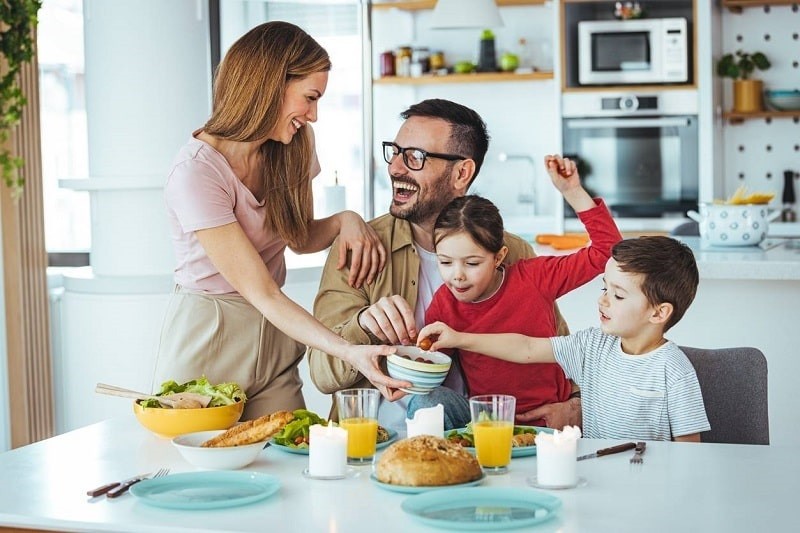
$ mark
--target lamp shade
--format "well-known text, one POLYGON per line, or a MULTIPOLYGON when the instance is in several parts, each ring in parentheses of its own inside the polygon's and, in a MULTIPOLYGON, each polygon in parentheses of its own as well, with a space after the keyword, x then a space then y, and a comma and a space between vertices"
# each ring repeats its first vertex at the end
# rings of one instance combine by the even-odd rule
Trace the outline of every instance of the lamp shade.
POLYGON ((502 27, 503 23, 494 0, 438 0, 432 14, 430 29, 437 29, 478 28, 502 27))

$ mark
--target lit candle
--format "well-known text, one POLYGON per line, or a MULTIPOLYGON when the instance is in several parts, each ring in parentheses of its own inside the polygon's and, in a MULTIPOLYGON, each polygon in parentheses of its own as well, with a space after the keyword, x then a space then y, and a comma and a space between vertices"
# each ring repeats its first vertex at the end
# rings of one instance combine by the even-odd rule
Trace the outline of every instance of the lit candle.
POLYGON ((443 437, 444 431, 444 409, 442 404, 438 404, 430 408, 422 408, 415 411, 413 419, 406 419, 407 429, 407 437, 410 438, 419 435, 432 435, 438 437, 443 437))
POLYGON ((335 172, 335 178, 334 185, 330 186, 324 186, 324 216, 330 216, 346 209, 346 188, 338 184, 338 172, 335 172))
POLYGON ((309 475, 315 477, 336 477, 345 475, 347 459, 347 433, 344 429, 330 425, 326 426, 316 424, 310 426, 309 445, 309 475))
POLYGON ((580 429, 576 426, 566 426, 562 432, 556 430, 551 434, 539 431, 535 439, 537 450, 537 483, 541 486, 564 487, 577 485, 577 440, 581 435, 580 429))

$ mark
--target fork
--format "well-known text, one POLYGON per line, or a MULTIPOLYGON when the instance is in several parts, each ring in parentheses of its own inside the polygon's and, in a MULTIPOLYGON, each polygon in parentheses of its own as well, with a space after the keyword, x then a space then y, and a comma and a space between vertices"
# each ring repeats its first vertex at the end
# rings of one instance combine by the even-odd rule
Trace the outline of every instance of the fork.
POLYGON ((168 468, 161 468, 151 476, 145 476, 126 481, 113 489, 106 493, 107 498, 114 498, 118 497, 124 493, 133 485, 145 479, 153 479, 165 476, 169 473, 170 469, 168 468))
POLYGON ((631 457, 630 462, 631 465, 639 466, 643 464, 643 459, 642 457, 645 451, 646 447, 646 442, 640 442, 642 441, 636 443, 634 455, 631 457))

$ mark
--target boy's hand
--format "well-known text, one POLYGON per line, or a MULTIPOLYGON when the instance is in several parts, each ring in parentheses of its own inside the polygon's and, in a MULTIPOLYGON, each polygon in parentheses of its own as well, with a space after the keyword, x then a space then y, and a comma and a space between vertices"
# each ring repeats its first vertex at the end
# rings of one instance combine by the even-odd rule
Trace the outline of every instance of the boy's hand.
POLYGON ((563 158, 558 155, 547 155, 545 158, 545 165, 552 182, 556 188, 575 211, 580 212, 593 208, 595 204, 589 195, 582 186, 576 163, 568 158, 563 158))
POLYGON ((434 341, 427 350, 433 351, 437 351, 442 348, 458 348, 460 339, 460 333, 454 330, 442 322, 435 322, 425 326, 420 332, 418 336, 418 346, 426 339, 430 339, 434 341))

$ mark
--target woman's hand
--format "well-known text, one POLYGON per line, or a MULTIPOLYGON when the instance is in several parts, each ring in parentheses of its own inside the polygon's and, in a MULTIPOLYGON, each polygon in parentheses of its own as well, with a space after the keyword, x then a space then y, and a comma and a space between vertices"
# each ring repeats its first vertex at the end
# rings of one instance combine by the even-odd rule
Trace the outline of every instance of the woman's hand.
POLYGON ((384 357, 395 353, 395 348, 387 345, 354 345, 348 349, 348 356, 347 360, 365 377, 376 387, 387 400, 394 401, 404 396, 404 392, 397 390, 401 387, 408 388, 412 386, 411 382, 397 380, 385 375, 380 368, 380 357, 384 357))
POLYGON ((377 234, 359 215, 351 211, 345 211, 336 215, 340 220, 339 245, 339 257, 337 269, 345 267, 347 263, 347 252, 351 251, 350 271, 348 282, 353 288, 359 288, 365 283, 372 283, 378 273, 384 268, 386 260, 386 251, 377 234))
POLYGON ((462 341, 461 334, 442 322, 434 322, 424 327, 420 332, 418 336, 418 347, 426 338, 434 342, 426 350, 433 351, 438 351, 444 348, 459 348, 462 341))

